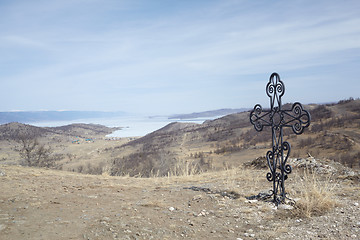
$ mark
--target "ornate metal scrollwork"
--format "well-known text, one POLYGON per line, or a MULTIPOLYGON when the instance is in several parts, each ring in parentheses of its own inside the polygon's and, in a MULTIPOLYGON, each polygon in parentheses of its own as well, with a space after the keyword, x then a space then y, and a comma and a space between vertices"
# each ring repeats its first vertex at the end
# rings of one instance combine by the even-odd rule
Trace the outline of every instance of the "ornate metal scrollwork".
POLYGON ((283 124, 286 126, 291 126, 292 129, 294 133, 298 135, 303 133, 304 129, 310 125, 310 115, 308 111, 304 110, 301 104, 302 103, 297 102, 292 105, 292 109, 290 110, 285 110, 284 113, 288 116, 289 120, 283 124))
POLYGON ((260 104, 256 104, 250 115, 250 121, 254 126, 255 130, 259 132, 262 131, 264 126, 270 126, 272 130, 272 150, 269 150, 266 155, 267 163, 270 171, 267 173, 266 177, 268 181, 273 182, 273 188, 272 193, 273 197, 273 201, 277 204, 284 202, 286 197, 285 187, 284 183, 288 176, 286 176, 292 172, 292 167, 287 162, 289 156, 291 151, 291 145, 287 141, 283 141, 283 127, 290 127, 295 134, 302 134, 305 128, 309 126, 311 121, 309 112, 303 109, 301 103, 297 102, 293 104, 291 109, 287 110, 282 109, 281 97, 285 94, 285 86, 277 73, 272 73, 266 87, 266 92, 270 99, 270 109, 266 109, 264 110, 260 104))
POLYGON ((269 81, 266 87, 266 92, 267 94, 270 98, 271 99, 270 104, 271 108, 273 108, 275 103, 276 100, 277 102, 279 107, 281 104, 281 98, 284 94, 285 92, 285 88, 284 83, 280 80, 280 76, 276 73, 272 73, 274 74, 271 74, 269 81))

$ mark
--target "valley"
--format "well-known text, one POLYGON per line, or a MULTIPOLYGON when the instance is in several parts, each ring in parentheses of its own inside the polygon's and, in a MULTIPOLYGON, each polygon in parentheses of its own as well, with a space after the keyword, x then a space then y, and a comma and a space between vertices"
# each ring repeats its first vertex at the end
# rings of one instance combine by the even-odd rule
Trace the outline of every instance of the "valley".
POLYGON ((0 125, 0 184, 2 191, 0 198, 0 233, 3 239, 225 239, 357 239, 360 235, 359 204, 360 114, 360 100, 346 100, 335 104, 323 105, 306 105, 312 116, 311 127, 299 136, 286 131, 285 137, 292 145, 293 150, 289 160, 293 170, 286 182, 289 200, 287 204, 276 206, 270 202, 254 198, 261 193, 268 193, 272 185, 266 179, 267 168, 264 157, 270 146, 270 131, 256 132, 249 122, 249 111, 233 114, 199 124, 174 122, 143 137, 121 138, 106 138, 107 134, 120 129, 91 124, 76 124, 60 127, 46 128, 16 123, 0 125))

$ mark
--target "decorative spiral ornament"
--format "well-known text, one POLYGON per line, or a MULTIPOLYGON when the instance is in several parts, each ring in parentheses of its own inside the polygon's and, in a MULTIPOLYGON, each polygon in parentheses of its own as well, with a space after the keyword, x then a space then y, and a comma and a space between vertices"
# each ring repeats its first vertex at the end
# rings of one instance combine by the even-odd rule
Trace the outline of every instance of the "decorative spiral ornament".
POLYGON ((274 87, 273 83, 269 83, 268 88, 267 86, 267 91, 270 95, 271 94, 274 92, 274 87))
POLYGON ((300 115, 302 111, 303 110, 301 105, 299 103, 295 103, 293 106, 293 112, 295 116, 300 116, 300 115))
POLYGON ((273 152, 269 150, 266 155, 266 159, 267 159, 268 166, 271 172, 274 172, 273 164, 274 158, 274 154, 273 152))
POLYGON ((253 111, 254 111, 256 115, 260 116, 262 111, 262 106, 260 104, 256 104, 253 111))
POLYGON ((269 181, 273 181, 273 176, 271 172, 268 172, 266 175, 267 180, 269 181))
POLYGON ((261 131, 262 131, 263 127, 263 126, 260 121, 256 121, 254 125, 254 126, 257 132, 258 130, 258 132, 261 131))
POLYGON ((293 124, 293 130, 295 133, 299 133, 302 132, 302 125, 300 121, 299 120, 293 124))
POLYGON ((283 142, 282 146, 284 147, 282 147, 284 151, 289 151, 291 148, 290 143, 286 141, 284 142, 283 142))
POLYGON ((266 87, 266 91, 268 96, 271 98, 271 103, 277 94, 280 98, 285 92, 285 87, 283 83, 280 79, 280 78, 279 74, 275 73, 273 73, 270 77, 269 81, 266 87))
POLYGON ((289 116, 291 116, 293 124, 291 126, 294 133, 298 135, 303 133, 304 129, 310 125, 310 115, 308 111, 304 110, 301 104, 297 102, 293 104, 291 112, 293 113, 289 116))
POLYGON ((274 157, 274 153, 273 152, 269 150, 266 155, 267 159, 271 160, 270 159, 272 160, 274 157))
POLYGON ((291 146, 289 142, 285 141, 286 142, 283 142, 282 146, 283 152, 283 156, 285 155, 284 159, 282 163, 284 165, 286 164, 288 157, 290 154, 291 150, 291 146))
POLYGON ((280 95, 284 90, 284 84, 283 86, 282 82, 279 82, 277 85, 277 91, 280 95))
POLYGON ((284 166, 284 172, 288 174, 290 174, 292 172, 292 168, 291 165, 287 164, 284 166))
POLYGON ((262 111, 262 106, 260 104, 256 104, 253 110, 251 111, 250 116, 250 122, 253 124, 256 131, 262 131, 263 127, 263 125, 259 116, 261 115, 262 111))

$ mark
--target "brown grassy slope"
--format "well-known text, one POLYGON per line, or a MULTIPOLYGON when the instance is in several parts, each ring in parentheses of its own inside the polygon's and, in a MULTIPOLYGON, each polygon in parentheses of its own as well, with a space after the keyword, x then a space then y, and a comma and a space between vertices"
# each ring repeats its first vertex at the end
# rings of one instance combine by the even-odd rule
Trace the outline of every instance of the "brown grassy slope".
POLYGON ((109 128, 101 125, 95 124, 72 124, 64 126, 56 127, 38 127, 26 124, 13 122, 6 124, 0 125, 0 140, 17 140, 21 136, 25 135, 37 138, 45 138, 52 135, 57 136, 63 135, 66 136, 75 137, 86 138, 90 136, 100 136, 112 133, 114 131, 120 128, 109 128))
MULTIPOLYGON (((51 157, 56 158, 56 168, 73 171, 81 169, 91 172, 102 170, 103 169, 96 169, 99 165, 103 165, 106 161, 102 155, 100 158, 100 152, 109 147, 113 146, 115 142, 108 142, 103 139, 105 135, 119 128, 109 128, 104 126, 92 124, 75 124, 59 127, 46 127, 48 128, 37 127, 25 124, 15 123, 0 125, 0 163, 17 164, 22 163, 21 158, 17 150, 21 149, 21 138, 35 138, 40 144, 51 148, 51 157), (78 141, 74 145, 73 141, 78 141)), ((127 138, 116 142, 117 144, 127 142, 127 138)))
POLYGON ((110 128, 102 125, 96 124, 71 124, 65 126, 46 128, 46 129, 52 132, 64 135, 77 136, 81 138, 87 138, 90 136, 104 136, 111 133, 116 130, 120 130, 122 128, 110 128))
MULTIPOLYGON (((111 174, 116 175, 128 174, 133 175, 149 176, 154 173, 163 176, 169 174, 176 168, 184 168, 189 165, 193 171, 197 171, 234 166, 238 166, 259 156, 264 155, 270 147, 271 141, 271 134, 270 129, 265 129, 261 132, 256 132, 249 122, 249 112, 233 114, 198 125, 188 125, 180 123, 174 123, 164 128, 121 146, 112 149, 111 174)), ((285 130, 284 138, 292 144, 292 157, 305 157, 309 154, 316 157, 328 157, 352 167, 359 167, 360 151, 360 100, 349 100, 330 105, 309 105, 304 107, 310 111, 312 118, 311 126, 301 135, 297 136, 289 129, 285 130)))
MULTIPOLYGON (((18 145, 14 140, 20 133, 29 132, 39 137, 42 143, 50 146, 53 151, 61 160, 57 162, 56 168, 66 170, 87 173, 100 174, 108 171, 111 175, 150 176, 184 175, 210 170, 217 170, 241 165, 265 154, 271 148, 271 130, 266 128, 261 132, 256 132, 249 121, 249 112, 233 114, 201 124, 185 123, 173 123, 141 138, 135 139, 126 138, 115 141, 105 141, 104 135, 114 130, 98 125, 77 124, 55 128, 42 128, 15 123, 0 125, 0 161, 5 163, 17 163, 21 160, 18 152, 14 151, 18 145), (71 144, 75 140, 80 140, 80 144, 71 144), (95 139, 95 141, 84 141, 88 138, 95 139)), ((290 129, 285 130, 284 139, 290 142, 292 146, 292 151, 290 157, 307 157, 308 153, 315 157, 332 159, 352 167, 358 167, 360 156, 360 139, 359 100, 348 100, 330 105, 308 105, 304 107, 311 112, 312 122, 309 128, 305 130, 304 134, 297 136, 290 129)))
POLYGON ((0 140, 7 140, 9 141, 13 140, 17 140, 20 136, 25 135, 32 135, 36 137, 45 136, 45 135, 48 131, 44 128, 34 126, 30 125, 13 122, 14 123, 11 123, 0 125, 0 140))

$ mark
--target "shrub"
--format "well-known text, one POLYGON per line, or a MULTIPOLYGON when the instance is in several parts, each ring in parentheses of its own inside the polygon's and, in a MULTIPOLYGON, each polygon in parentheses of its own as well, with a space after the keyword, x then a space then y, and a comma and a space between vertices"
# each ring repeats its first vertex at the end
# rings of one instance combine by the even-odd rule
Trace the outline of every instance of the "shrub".
POLYGON ((312 121, 317 121, 323 119, 327 119, 331 117, 332 116, 332 112, 324 105, 319 105, 314 109, 310 111, 311 115, 312 121))
POLYGON ((172 170, 168 172, 168 176, 190 176, 201 173, 202 171, 198 163, 194 161, 181 161, 179 160, 174 166, 172 170))

